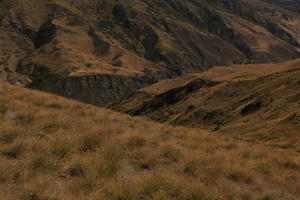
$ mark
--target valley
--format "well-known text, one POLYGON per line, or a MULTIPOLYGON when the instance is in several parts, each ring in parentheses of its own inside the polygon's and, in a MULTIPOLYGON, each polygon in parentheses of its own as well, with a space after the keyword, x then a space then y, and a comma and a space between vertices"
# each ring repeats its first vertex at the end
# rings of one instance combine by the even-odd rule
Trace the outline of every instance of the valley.
POLYGON ((33 0, 1 0, 0 7, 0 64, 1 68, 0 75, 1 79, 11 83, 45 91, 99 106, 103 106, 134 91, 165 79, 174 78, 189 73, 205 71, 214 66, 240 64, 279 62, 299 58, 300 22, 298 13, 289 7, 287 2, 285 8, 280 1, 272 2, 257 0, 210 1, 202 0, 185 1, 177 0, 157 0, 149 2, 134 0, 126 1, 108 0, 47 0, 43 1, 33 0))
POLYGON ((296 0, 92 0, 0 0, 0 200, 296 200, 300 199, 300 5, 296 0))

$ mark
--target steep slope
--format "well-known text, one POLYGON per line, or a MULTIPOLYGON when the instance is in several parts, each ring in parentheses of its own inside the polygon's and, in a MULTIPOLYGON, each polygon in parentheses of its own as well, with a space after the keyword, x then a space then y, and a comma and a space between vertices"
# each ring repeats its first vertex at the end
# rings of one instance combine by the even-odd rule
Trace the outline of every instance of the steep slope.
POLYGON ((289 149, 280 149, 252 143, 238 141, 202 131, 184 128, 174 128, 127 116, 107 110, 69 100, 59 97, 6 84, 0 82, 0 200, 80 200, 84 199, 93 200, 127 200, 131 199, 152 200, 170 199, 175 200, 215 200, 248 199, 259 200, 263 199, 294 200, 300 198, 300 161, 299 152, 289 149))
POLYGON ((300 2, 296 0, 265 0, 266 2, 278 5, 286 9, 291 10, 295 12, 300 12, 300 2))
POLYGON ((161 82, 140 90, 110 105, 110 108, 133 115, 141 115, 160 122, 167 122, 174 125, 182 125, 192 127, 207 128, 234 136, 245 139, 254 140, 260 139, 267 142, 278 145, 282 142, 291 146, 295 145, 299 147, 300 127, 300 59, 278 64, 268 64, 246 65, 227 67, 216 67, 206 72, 195 74, 190 74, 174 79, 161 82))
POLYGON ((269 62, 276 62, 295 58, 299 56, 300 25, 299 14, 292 8, 297 6, 298 2, 288 1, 236 0, 230 1, 212 0, 194 0, 190 1, 172 0, 156 0, 152 1, 132 0, 125 1, 109 0, 46 0, 42 1, 34 0, 1 0, 0 5, 0 73, 1 79, 17 84, 56 93, 67 97, 102 106, 137 89, 164 79, 175 77, 190 72, 197 72, 205 70, 217 65, 230 65, 236 63, 269 62))
POLYGON ((2 59, 1 63, 2 75, 8 81, 33 88, 56 93, 65 96, 73 98, 79 93, 84 96, 81 100, 98 105, 102 105, 113 98, 119 97, 124 93, 132 92, 135 89, 166 78, 170 77, 166 71, 154 63, 150 62, 123 48, 115 41, 100 31, 95 29, 93 24, 77 9, 62 1, 47 1, 24 0, 20 1, 1 1, 1 8, 5 8, 7 13, 2 17, 1 24, 2 38, 1 53, 2 59), (149 76, 144 79, 145 70, 149 76), (127 89, 125 85, 131 86, 127 89))

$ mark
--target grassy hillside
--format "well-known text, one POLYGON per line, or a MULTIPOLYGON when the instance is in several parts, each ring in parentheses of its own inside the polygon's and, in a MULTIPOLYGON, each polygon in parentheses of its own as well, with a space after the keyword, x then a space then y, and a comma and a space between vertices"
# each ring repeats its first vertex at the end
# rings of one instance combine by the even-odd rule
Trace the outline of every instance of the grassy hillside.
POLYGON ((130 0, 124 1, 108 0, 3 0, 0 3, 0 79, 11 83, 54 93, 95 105, 102 106, 136 90, 164 79, 175 77, 191 72, 198 72, 206 70, 214 66, 251 63, 281 62, 299 57, 300 31, 300 19, 298 13, 288 9, 292 6, 297 6, 297 2, 251 0, 233 0, 229 1, 217 0, 195 0, 191 1, 173 0, 130 0))
POLYGON ((300 95, 299 91, 300 85, 300 59, 297 60, 276 64, 239 65, 228 67, 216 67, 206 72, 190 74, 171 80, 166 80, 140 90, 113 103, 109 107, 119 111, 135 115, 145 116, 150 119, 160 122, 166 122, 175 125, 181 125, 191 127, 210 129, 219 133, 225 133, 234 137, 242 138, 246 140, 255 140, 260 139, 262 142, 281 147, 300 149, 299 136, 300 138, 300 95))
POLYGON ((273 148, 257 144, 243 142, 204 131, 178 127, 174 128, 132 117, 51 95, 1 83, 0 88, 0 200, 66 200, 71 199, 106 200, 175 200, 219 200, 223 199, 294 200, 300 198, 300 153, 293 150, 273 148))

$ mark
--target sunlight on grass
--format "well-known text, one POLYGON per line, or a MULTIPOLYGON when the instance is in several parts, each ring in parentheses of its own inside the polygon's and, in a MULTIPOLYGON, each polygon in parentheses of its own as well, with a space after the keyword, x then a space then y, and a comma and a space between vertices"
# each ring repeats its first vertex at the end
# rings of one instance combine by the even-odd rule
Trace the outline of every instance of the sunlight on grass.
POLYGON ((0 199, 33 200, 87 199, 96 200, 212 200, 232 199, 253 200, 281 199, 294 200, 300 196, 300 161, 299 154, 289 149, 280 149, 253 143, 244 142, 202 131, 179 127, 175 128, 151 122, 138 118, 133 118, 117 113, 42 93, 7 85, 3 85, 3 91, 9 91, 6 96, 0 96, 0 117, 0 199))

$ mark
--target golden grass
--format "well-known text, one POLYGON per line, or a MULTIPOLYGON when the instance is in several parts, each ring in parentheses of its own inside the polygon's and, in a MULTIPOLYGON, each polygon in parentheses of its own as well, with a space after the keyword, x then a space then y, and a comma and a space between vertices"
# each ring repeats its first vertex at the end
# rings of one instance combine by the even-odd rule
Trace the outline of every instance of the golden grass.
POLYGON ((193 128, 205 129, 209 129, 219 134, 226 134, 237 139, 255 143, 261 142, 265 145, 281 148, 289 148, 300 152, 300 133, 299 129, 300 125, 300 96, 298 84, 300 86, 300 59, 277 64, 267 64, 245 65, 226 67, 216 67, 201 73, 188 74, 174 79, 165 80, 144 88, 109 105, 108 107, 120 112, 143 116, 154 121, 159 122, 168 123, 176 126, 180 125, 193 128), (207 82, 200 89, 189 91, 190 86, 199 88, 198 82, 202 83, 207 82))
POLYGON ((250 199, 266 200, 271 199, 287 199, 294 200, 300 198, 300 158, 299 153, 290 149, 283 149, 240 141, 203 131, 179 127, 175 128, 132 117, 51 95, 12 86, 5 84, 0 84, 0 200, 69 200, 73 199, 104 200, 173 200, 250 199))

